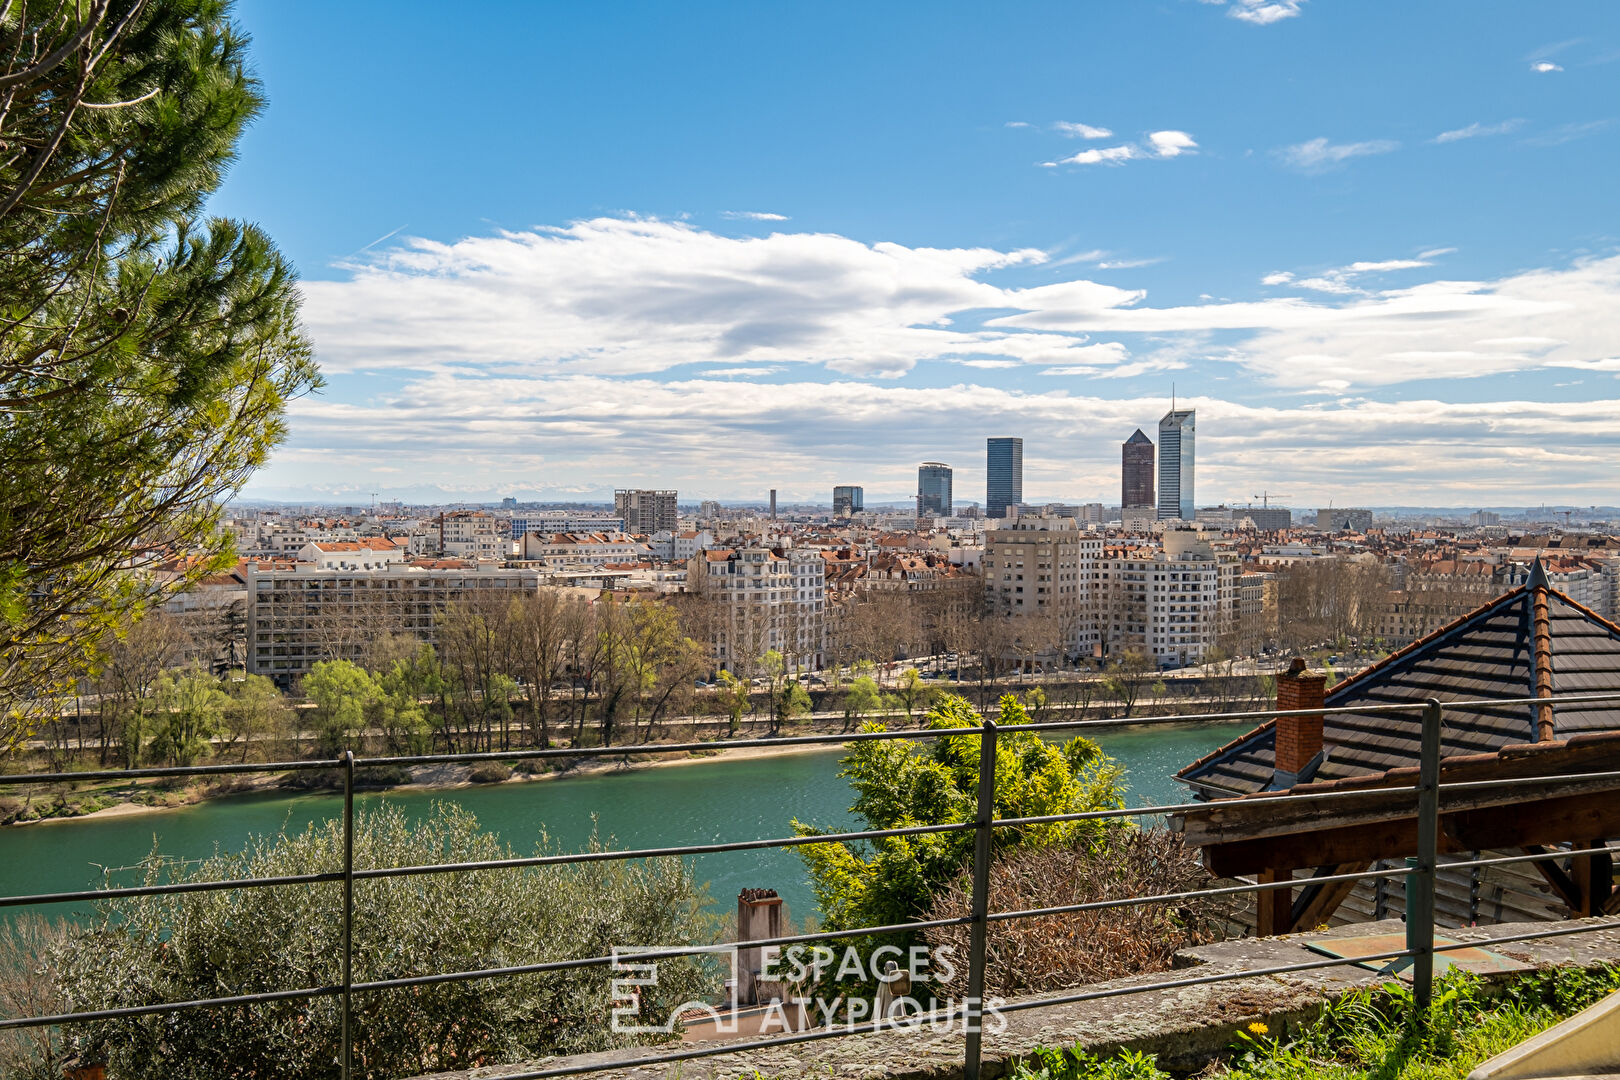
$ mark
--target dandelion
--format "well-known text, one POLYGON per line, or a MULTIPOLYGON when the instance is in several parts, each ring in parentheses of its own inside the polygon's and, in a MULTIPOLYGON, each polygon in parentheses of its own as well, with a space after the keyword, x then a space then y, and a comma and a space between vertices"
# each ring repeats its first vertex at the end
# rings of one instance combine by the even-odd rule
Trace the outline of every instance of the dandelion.
POLYGON ((1257 1036, 1263 1036, 1269 1033, 1269 1029, 1265 1023, 1260 1021, 1251 1022, 1246 1029, 1251 1033, 1257 1036))

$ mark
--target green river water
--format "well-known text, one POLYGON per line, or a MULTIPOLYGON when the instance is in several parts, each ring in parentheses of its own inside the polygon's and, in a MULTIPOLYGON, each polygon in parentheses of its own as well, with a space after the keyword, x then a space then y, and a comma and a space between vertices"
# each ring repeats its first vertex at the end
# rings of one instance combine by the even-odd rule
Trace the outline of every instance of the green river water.
MULTIPOLYGON (((368 794, 356 799, 362 805, 382 799, 418 814, 440 799, 459 803, 520 853, 529 854, 543 828, 561 850, 579 850, 595 827, 616 846, 641 848, 734 841, 790 835, 792 818, 826 827, 850 827, 851 790, 837 775, 840 751, 819 751, 733 761, 716 761, 550 780, 448 790, 368 794)), ((341 799, 333 795, 266 794, 231 797, 173 811, 0 829, 0 896, 95 888, 104 881, 100 867, 129 867, 158 847, 166 855, 190 858, 241 848, 249 835, 302 830, 307 824, 341 814, 341 799)), ((1187 791, 1169 778, 1176 770, 1231 738, 1240 730, 1229 724, 1124 729, 1098 738, 1104 749, 1127 767, 1131 806, 1184 802, 1187 791)), ((801 862, 789 849, 698 855, 695 870, 724 910, 743 887, 775 887, 796 919, 816 911, 801 862)), ((117 884, 134 883, 128 873, 114 877, 117 884)))

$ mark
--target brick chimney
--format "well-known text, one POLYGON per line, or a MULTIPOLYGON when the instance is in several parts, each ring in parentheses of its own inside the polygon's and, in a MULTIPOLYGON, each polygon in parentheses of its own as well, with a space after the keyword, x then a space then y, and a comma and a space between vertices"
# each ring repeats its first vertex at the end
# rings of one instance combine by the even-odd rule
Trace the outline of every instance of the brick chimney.
MULTIPOLYGON (((1319 716, 1278 716, 1276 720, 1274 789, 1282 790, 1308 779, 1319 765, 1323 747, 1323 718, 1319 716)), ((1289 670, 1277 679, 1277 709, 1284 710, 1322 708, 1325 701, 1325 675, 1308 671, 1304 659, 1296 657, 1291 662, 1289 670)))

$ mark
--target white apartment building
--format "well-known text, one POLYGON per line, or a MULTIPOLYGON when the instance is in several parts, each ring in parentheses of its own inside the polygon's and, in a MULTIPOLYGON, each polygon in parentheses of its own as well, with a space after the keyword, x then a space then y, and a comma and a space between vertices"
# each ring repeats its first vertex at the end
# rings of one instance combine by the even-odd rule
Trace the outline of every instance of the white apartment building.
POLYGON ((384 569, 405 563, 405 551, 392 540, 381 538, 369 538, 364 540, 329 542, 309 542, 296 552, 296 558, 301 562, 310 563, 316 570, 365 570, 384 569))
POLYGON ((1162 668, 1198 663, 1233 625, 1238 605, 1237 560, 1221 558, 1195 529, 1167 529, 1160 549, 1141 548, 1114 552, 1098 563, 1098 618, 1106 656, 1117 657, 1132 649, 1141 651, 1162 668))
POLYGON ((624 519, 622 515, 591 511, 551 510, 514 513, 510 519, 511 538, 515 543, 529 533, 536 533, 548 536, 565 533, 615 533, 624 531, 624 519))
POLYGON ((719 605, 711 643, 720 668, 745 676, 756 671, 761 656, 775 648, 794 667, 821 669, 825 650, 825 563, 819 551, 803 550, 780 552, 762 547, 736 550, 709 550, 694 554, 688 565, 688 591, 701 593, 719 605))
POLYGON ((506 557, 508 545, 502 529, 502 524, 494 514, 484 511, 459 511, 441 515, 437 521, 439 536, 438 552, 445 557, 467 559, 501 559, 506 557))
POLYGON ((654 555, 651 547, 622 532, 596 533, 568 533, 547 535, 530 532, 524 535, 519 544, 519 556, 523 561, 543 563, 548 569, 559 571, 588 569, 610 563, 631 563, 651 559, 654 555))
POLYGON ((271 677, 284 686, 306 673, 318 661, 334 659, 360 660, 368 643, 381 634, 401 634, 436 645, 439 618, 448 605, 491 589, 513 596, 539 588, 538 571, 502 568, 496 563, 421 566, 393 560, 367 569, 344 568, 300 560, 292 569, 246 566, 248 613, 247 671, 271 677))

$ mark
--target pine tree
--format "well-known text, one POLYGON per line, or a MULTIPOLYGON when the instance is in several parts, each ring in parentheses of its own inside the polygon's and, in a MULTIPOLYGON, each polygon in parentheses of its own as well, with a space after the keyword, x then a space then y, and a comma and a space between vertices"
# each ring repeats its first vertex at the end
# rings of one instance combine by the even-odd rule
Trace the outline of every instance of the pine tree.
POLYGON ((57 692, 94 660, 104 642, 161 597, 143 570, 159 561, 181 560, 176 589, 231 562, 231 542, 220 526, 221 507, 283 437, 286 401, 321 385, 309 343, 300 332, 295 274, 267 236, 255 226, 204 216, 205 199, 219 184, 243 129, 264 104, 259 84, 247 71, 246 37, 231 24, 226 0, 16 0, 0 9, 0 750, 27 734, 32 700, 57 692))

